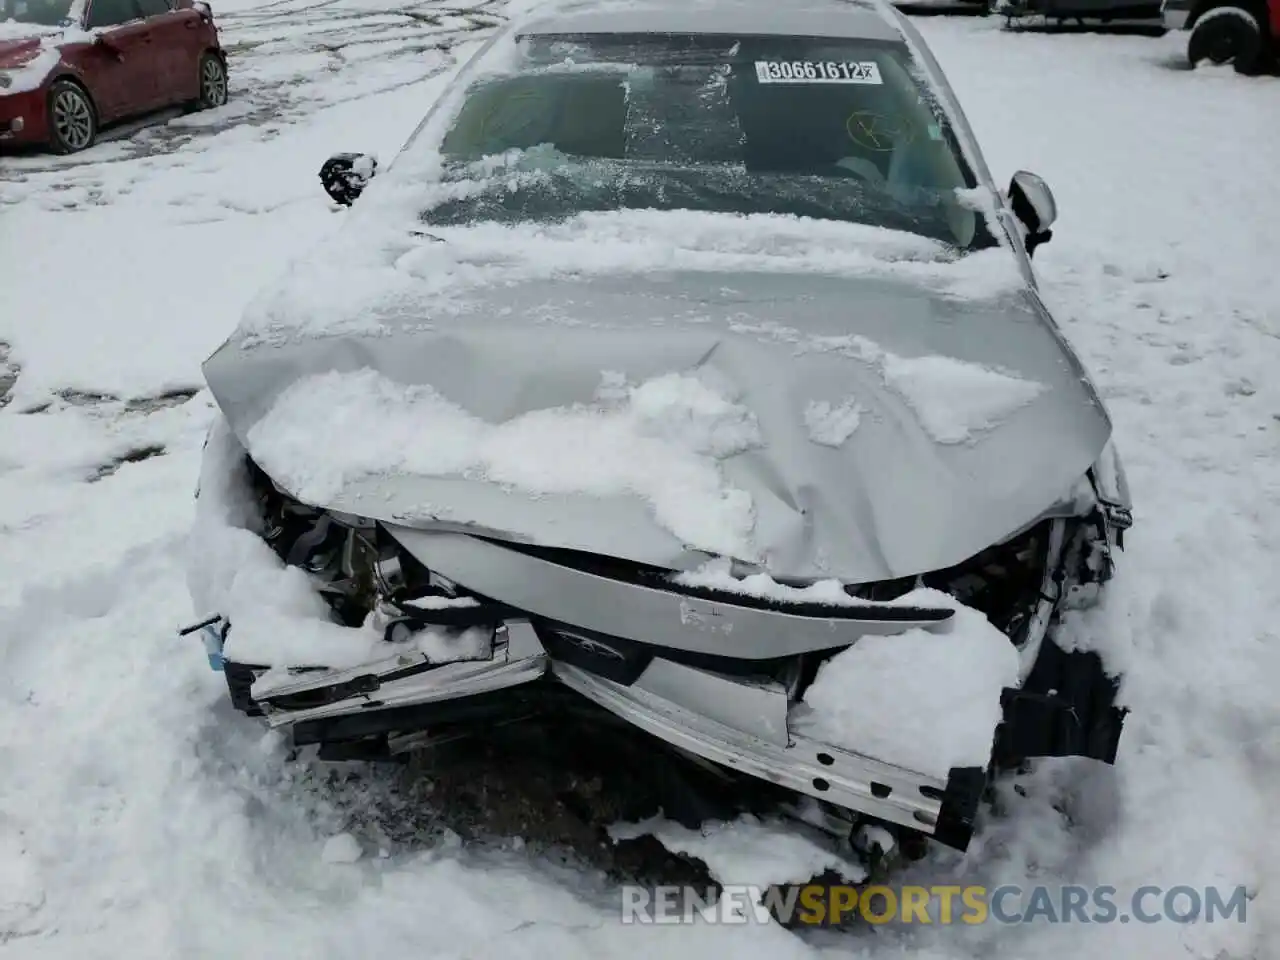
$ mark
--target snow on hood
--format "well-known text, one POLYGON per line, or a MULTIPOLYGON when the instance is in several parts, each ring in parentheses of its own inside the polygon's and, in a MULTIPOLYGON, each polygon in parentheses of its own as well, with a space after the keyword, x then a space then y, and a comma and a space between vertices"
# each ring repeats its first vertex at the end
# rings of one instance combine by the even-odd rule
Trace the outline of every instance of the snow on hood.
POLYGON ((681 539, 710 551, 738 556, 750 551, 753 518, 751 496, 726 484, 717 462, 762 444, 755 416, 694 376, 669 373, 632 387, 620 376, 602 378, 597 404, 533 410, 500 424, 489 424, 446 399, 430 386, 405 387, 370 369, 348 374, 332 372, 295 381, 246 436, 260 467, 307 502, 331 502, 351 481, 391 473, 438 477, 473 476, 534 495, 575 493, 596 497, 636 495, 650 505, 657 523, 681 539), (328 456, 316 457, 315 414, 319 410, 329 411, 324 418, 328 456))
POLYGON ((54 27, 3 20, 0 24, 0 71, 5 76, 0 82, 0 95, 22 93, 40 88, 62 59, 62 48, 69 43, 92 42, 94 35, 75 27, 54 27))
POLYGON ((0 56, 11 47, 22 42, 60 35, 62 31, 61 27, 27 23, 10 20, 0 21, 0 56))
POLYGON ((265 291, 252 302, 232 339, 241 346, 327 336, 384 334, 413 315, 434 314, 481 288, 533 280, 574 280, 596 276, 643 275, 673 271, 708 273, 742 272, 902 279, 951 298, 984 298, 1019 289, 1024 283, 1008 250, 994 247, 959 258, 951 248, 927 238, 872 226, 780 216, 745 216, 687 211, 625 210, 582 214, 558 223, 425 228, 412 217, 390 227, 375 217, 373 224, 354 220, 333 239, 293 266, 281 283, 265 291))
MULTIPOLYGON (((399 523, 471 523, 493 535, 612 555, 673 569, 696 567, 709 553, 757 563, 777 577, 879 580, 951 566, 1016 531, 1056 503, 1093 462, 1109 436, 1109 422, 1074 358, 1025 289, 980 298, 949 295, 930 284, 954 264, 919 256, 837 276, 801 270, 745 270, 755 254, 707 253, 719 269, 610 270, 567 277, 523 274, 510 263, 518 254, 493 248, 507 280, 446 287, 429 305, 415 301, 347 336, 233 338, 204 365, 214 395, 247 450, 281 485, 307 502, 399 523)), ((447 247, 424 240, 405 260, 447 247)), ((855 249, 849 262, 875 260, 855 249)))
MULTIPOLYGON (((626 210, 578 215, 559 223, 477 224, 462 229, 423 225, 424 211, 491 192, 496 185, 509 191, 545 187, 545 176, 564 159, 547 145, 473 161, 460 173, 439 149, 473 82, 506 74, 522 62, 515 38, 521 17, 515 16, 466 63, 394 160, 369 183, 339 234, 293 265, 281 282, 258 297, 246 312, 236 336, 243 346, 260 340, 379 332, 409 314, 438 311, 443 300, 472 288, 523 280, 671 270, 800 272, 839 276, 895 276, 949 296, 983 298, 1025 286, 1029 276, 1008 247, 959 256, 952 247, 918 235, 864 224, 762 215, 744 216, 688 211, 626 210)), ((922 47, 915 64, 940 109, 949 114, 978 185, 942 205, 978 231, 1003 239, 1009 214, 995 200, 995 188, 963 118, 931 58, 922 47)), ((870 3, 909 44, 912 27, 886 4, 870 3)), ((543 6, 532 2, 515 5, 524 13, 543 6)))

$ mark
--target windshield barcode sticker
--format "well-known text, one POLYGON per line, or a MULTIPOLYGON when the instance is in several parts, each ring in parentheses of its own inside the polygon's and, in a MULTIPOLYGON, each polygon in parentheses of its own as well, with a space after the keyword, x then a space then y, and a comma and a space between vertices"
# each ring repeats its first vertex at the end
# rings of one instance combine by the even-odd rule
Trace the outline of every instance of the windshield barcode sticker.
POLYGON ((756 61, 755 66, 758 83, 797 83, 802 84, 823 83, 846 84, 883 84, 877 63, 869 61, 756 61))

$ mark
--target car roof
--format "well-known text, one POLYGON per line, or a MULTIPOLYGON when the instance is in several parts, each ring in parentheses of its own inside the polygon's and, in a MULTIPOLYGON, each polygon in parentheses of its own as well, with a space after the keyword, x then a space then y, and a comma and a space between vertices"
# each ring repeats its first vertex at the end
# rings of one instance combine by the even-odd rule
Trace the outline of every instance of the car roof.
POLYGON ((885 14, 879 0, 606 0, 602 3, 585 0, 568 0, 533 9, 527 21, 515 31, 520 35, 563 34, 697 34, 855 39, 902 42, 904 37, 885 14))

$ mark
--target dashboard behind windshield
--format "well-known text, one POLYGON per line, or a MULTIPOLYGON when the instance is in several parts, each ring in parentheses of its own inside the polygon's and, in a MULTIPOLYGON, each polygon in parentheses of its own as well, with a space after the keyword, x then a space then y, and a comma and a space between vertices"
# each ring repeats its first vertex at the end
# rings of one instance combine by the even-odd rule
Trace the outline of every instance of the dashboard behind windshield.
POLYGON ((515 71, 478 81, 468 93, 440 147, 453 190, 423 215, 430 224, 556 219, 587 211, 622 209, 683 209, 712 212, 782 214, 848 221, 913 231, 966 250, 995 243, 978 213, 962 204, 955 191, 977 185, 941 112, 917 77, 905 45, 867 40, 713 36, 610 36, 540 36, 521 39, 522 59, 515 71))

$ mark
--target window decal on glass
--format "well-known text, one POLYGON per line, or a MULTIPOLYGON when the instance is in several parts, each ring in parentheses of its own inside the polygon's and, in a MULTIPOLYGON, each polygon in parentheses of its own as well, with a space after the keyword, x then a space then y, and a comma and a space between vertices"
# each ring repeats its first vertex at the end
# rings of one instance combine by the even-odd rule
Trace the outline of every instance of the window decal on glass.
POLYGON ((803 60, 799 61, 755 61, 756 76, 759 83, 828 84, 864 84, 881 85, 882 81, 878 65, 872 61, 818 61, 803 60))

